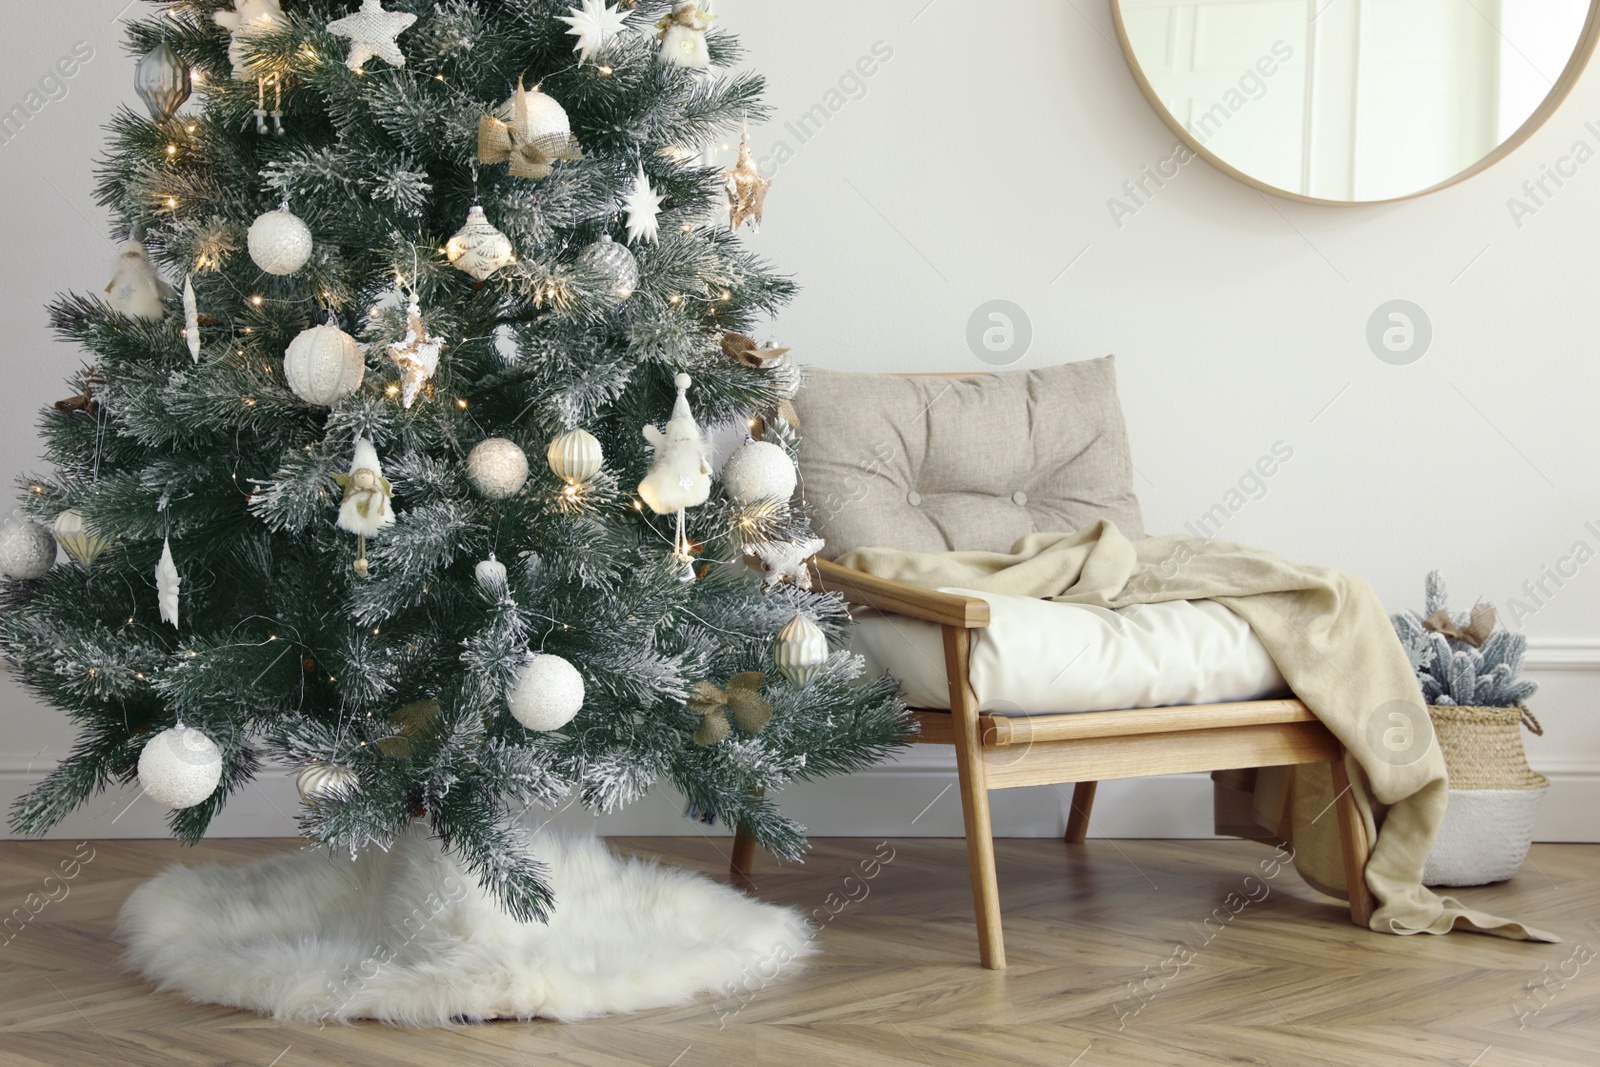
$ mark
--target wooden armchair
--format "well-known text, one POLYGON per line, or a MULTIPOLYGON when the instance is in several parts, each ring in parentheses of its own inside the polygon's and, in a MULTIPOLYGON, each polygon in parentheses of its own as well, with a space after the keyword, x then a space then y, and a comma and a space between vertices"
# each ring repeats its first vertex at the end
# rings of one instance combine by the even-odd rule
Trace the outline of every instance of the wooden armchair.
MULTIPOLYGON (((1075 783, 1065 841, 1084 842, 1098 780, 1241 768, 1327 762, 1332 770, 1352 921, 1366 928, 1375 905, 1363 877, 1370 844, 1345 773, 1342 745, 1299 700, 1283 699, 1149 709, 1010 717, 980 713, 968 671, 974 631, 990 624, 989 606, 984 600, 910 586, 816 559, 811 566, 820 587, 841 593, 850 603, 941 625, 951 709, 915 710, 921 729, 917 742, 954 745, 982 966, 1002 970, 1005 958, 988 795, 991 790, 1033 785, 1075 783), (1027 745, 1023 759, 1014 754, 1017 745, 1027 745)), ((736 836, 731 867, 734 880, 748 884, 755 842, 741 830, 736 836)))

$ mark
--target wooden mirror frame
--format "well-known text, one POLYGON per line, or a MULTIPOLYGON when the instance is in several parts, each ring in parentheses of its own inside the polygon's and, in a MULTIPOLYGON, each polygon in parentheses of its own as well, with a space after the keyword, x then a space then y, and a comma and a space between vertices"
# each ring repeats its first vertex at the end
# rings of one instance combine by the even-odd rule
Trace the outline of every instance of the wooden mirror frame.
POLYGON ((1304 203, 1351 207, 1399 202, 1429 194, 1459 183, 1489 168, 1526 142, 1549 118, 1572 91, 1600 41, 1600 0, 1592 0, 1576 45, 1564 69, 1544 99, 1524 123, 1492 150, 1470 166, 1431 186, 1400 196, 1374 200, 1332 200, 1301 194, 1266 183, 1239 170, 1200 144, 1166 107, 1144 73, 1137 59, 1124 22, 1120 0, 1108 0, 1120 49, 1134 79, 1156 113, 1193 153, 1219 171, 1261 192, 1304 203))

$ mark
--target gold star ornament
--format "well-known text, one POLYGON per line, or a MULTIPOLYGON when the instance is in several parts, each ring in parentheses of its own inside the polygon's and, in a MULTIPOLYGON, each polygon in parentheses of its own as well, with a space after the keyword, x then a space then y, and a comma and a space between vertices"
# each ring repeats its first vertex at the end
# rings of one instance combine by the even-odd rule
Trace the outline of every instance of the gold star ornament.
POLYGON ((730 229, 735 230, 747 219, 753 219, 757 230, 762 219, 764 200, 772 181, 761 175, 753 158, 747 137, 742 137, 737 164, 733 168, 722 172, 729 203, 730 219, 730 229))
POLYGON ((436 371, 444 341, 429 334, 423 322, 418 298, 412 294, 407 313, 407 333, 402 340, 388 345, 389 352, 399 372, 402 407, 409 409, 416 397, 436 371))

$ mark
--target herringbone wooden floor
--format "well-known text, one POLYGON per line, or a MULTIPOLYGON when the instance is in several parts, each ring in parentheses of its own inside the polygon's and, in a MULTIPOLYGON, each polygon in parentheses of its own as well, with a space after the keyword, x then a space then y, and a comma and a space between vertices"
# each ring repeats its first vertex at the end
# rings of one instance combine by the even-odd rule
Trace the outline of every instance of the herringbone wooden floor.
MULTIPOLYGON (((295 842, 217 841, 187 852, 169 842, 98 842, 76 849, 77 877, 43 881, 76 853, 72 842, 0 843, 0 903, 4 910, 53 897, 0 947, 0 1066, 363 1067, 394 1064, 503 1065, 851 1065, 1088 1067, 1229 1064, 1430 1067, 1549 1067, 1600 1064, 1600 846, 1537 845, 1523 875, 1505 885, 1461 892, 1474 904, 1555 931, 1565 944, 1538 946, 1473 935, 1387 937, 1351 927, 1341 906, 1309 890, 1289 869, 1266 883, 1245 883, 1269 850, 1248 843, 1010 840, 997 843, 1010 969, 1000 974, 977 967, 962 843, 958 840, 822 840, 805 866, 760 866, 759 895, 816 913, 823 952, 811 966, 747 997, 573 1025, 500 1023, 449 1031, 293 1026, 155 993, 120 970, 110 932, 117 909, 132 886, 174 859, 240 861, 296 846, 295 842), (866 880, 859 865, 893 850, 893 857, 866 880)), ((726 839, 613 839, 613 846, 723 875, 726 839)))

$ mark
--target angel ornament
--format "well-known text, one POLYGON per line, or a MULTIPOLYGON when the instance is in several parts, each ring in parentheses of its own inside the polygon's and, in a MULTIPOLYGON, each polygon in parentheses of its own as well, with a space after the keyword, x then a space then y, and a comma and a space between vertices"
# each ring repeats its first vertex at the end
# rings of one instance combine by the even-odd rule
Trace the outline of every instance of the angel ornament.
POLYGON ((165 316, 164 299, 177 296, 176 290, 160 278, 154 265, 149 258, 144 245, 137 240, 131 240, 124 245, 114 276, 105 289, 107 303, 114 309, 134 318, 157 322, 165 316))
POLYGON ((639 487, 640 498, 658 515, 676 513, 677 521, 673 554, 691 576, 691 547, 684 531, 684 510, 704 503, 709 497, 712 471, 707 452, 707 445, 688 405, 686 393, 692 382, 688 374, 679 372, 674 378, 677 395, 670 419, 663 430, 647 424, 642 432, 654 449, 654 456, 649 472, 639 487))
POLYGON ((356 573, 365 578, 370 572, 365 548, 367 539, 395 521, 395 515, 389 502, 393 496, 391 483, 385 478, 372 442, 364 437, 356 440, 350 472, 344 475, 334 475, 335 479, 345 490, 337 520, 338 527, 358 536, 357 556, 353 564, 356 573))
POLYGON ((705 34, 716 17, 703 12, 696 3, 685 0, 675 4, 671 12, 657 23, 659 47, 657 58, 659 63, 700 70, 708 69, 711 65, 705 34))

